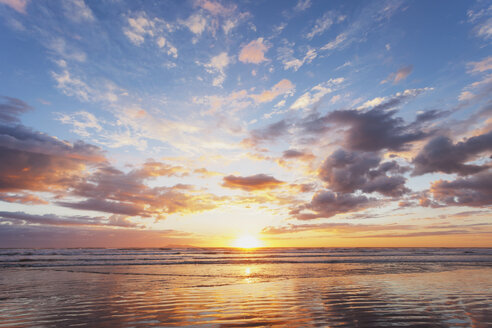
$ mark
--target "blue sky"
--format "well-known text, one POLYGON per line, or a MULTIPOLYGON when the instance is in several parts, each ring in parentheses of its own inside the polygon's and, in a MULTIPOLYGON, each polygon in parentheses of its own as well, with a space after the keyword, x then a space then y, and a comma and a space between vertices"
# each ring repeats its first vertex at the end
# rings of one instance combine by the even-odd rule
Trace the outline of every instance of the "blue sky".
POLYGON ((0 0, 0 62, 1 148, 4 161, 0 186, 0 234, 5 236, 2 246, 82 245, 87 246, 188 244, 226 246, 243 233, 256 236, 269 246, 406 245, 490 245, 491 193, 491 75, 492 5, 486 1, 274 1, 234 2, 205 0, 170 2, 154 1, 50 1, 0 0))

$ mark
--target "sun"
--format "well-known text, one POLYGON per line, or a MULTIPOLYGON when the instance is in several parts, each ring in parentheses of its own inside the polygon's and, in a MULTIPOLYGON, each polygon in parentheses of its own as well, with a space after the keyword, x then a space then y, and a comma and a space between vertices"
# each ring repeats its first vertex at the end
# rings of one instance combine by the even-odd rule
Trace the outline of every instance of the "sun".
POLYGON ((239 237, 234 241, 232 246, 235 247, 239 248, 248 249, 261 247, 264 245, 263 244, 260 240, 255 237, 251 235, 243 235, 239 237))

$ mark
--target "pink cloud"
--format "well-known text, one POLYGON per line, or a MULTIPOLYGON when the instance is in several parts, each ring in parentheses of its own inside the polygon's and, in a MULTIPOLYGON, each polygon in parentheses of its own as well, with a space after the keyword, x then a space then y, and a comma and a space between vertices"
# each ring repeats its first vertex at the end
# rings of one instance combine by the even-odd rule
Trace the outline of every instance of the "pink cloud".
POLYGON ((0 4, 4 4, 10 7, 16 11, 23 14, 27 14, 26 13, 27 0, 0 0, 0 4))
POLYGON ((263 38, 259 38, 256 40, 250 41, 250 43, 243 47, 239 55, 239 59, 241 62, 258 64, 262 62, 267 60, 264 55, 266 51, 267 51, 269 47, 263 43, 263 38))

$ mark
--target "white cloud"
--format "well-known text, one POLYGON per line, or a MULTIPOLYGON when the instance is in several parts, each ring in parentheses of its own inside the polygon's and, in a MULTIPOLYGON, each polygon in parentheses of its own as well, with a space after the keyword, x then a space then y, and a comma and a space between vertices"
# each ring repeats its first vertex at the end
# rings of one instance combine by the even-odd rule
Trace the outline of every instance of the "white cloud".
POLYGON ((469 68, 468 72, 471 73, 486 72, 484 71, 492 70, 492 56, 490 56, 478 62, 471 62, 466 64, 469 68))
POLYGON ((222 27, 225 34, 229 34, 229 33, 236 25, 236 21, 230 20, 231 19, 227 20, 226 21, 222 27))
POLYGON ((191 15, 188 19, 184 21, 180 21, 180 23, 184 25, 193 33, 200 36, 205 29, 207 22, 207 20, 202 16, 198 14, 193 14, 195 15, 191 15))
POLYGON ((489 19, 480 25, 478 27, 477 31, 477 35, 482 37, 486 39, 488 39, 492 37, 492 18, 489 18, 489 19))
POLYGON ((311 0, 299 0, 295 7, 294 6, 294 11, 301 12, 299 11, 303 11, 311 7, 311 0))
POLYGON ((102 129, 102 128, 97 119, 93 114, 85 111, 80 111, 70 115, 63 113, 58 113, 58 118, 56 119, 65 124, 69 124, 73 127, 71 131, 83 137, 89 137, 91 134, 88 129, 92 129, 99 133, 102 129))
POLYGON ((204 65, 208 73, 217 75, 213 80, 213 86, 221 86, 225 79, 226 78, 225 69, 231 62, 232 58, 228 56, 227 52, 223 52, 218 55, 213 57, 212 57, 210 61, 204 65))
POLYGON ((92 10, 87 6, 84 0, 66 0, 62 2, 64 8, 65 14, 68 18, 77 23, 84 22, 91 22, 95 20, 92 10))
POLYGON ((79 79, 75 78, 70 75, 69 71, 65 69, 60 73, 58 74, 54 72, 50 73, 57 83, 57 88, 61 89, 63 93, 69 96, 74 96, 83 101, 88 101, 91 99, 91 95, 93 91, 86 83, 79 79))
POLYGON ((347 38, 346 34, 344 33, 340 33, 336 38, 336 39, 330 42, 329 42, 322 47, 321 50, 332 50, 337 48, 341 46, 341 45, 347 38))
POLYGON ((434 88, 430 87, 427 87, 423 88, 407 89, 401 92, 398 92, 393 95, 389 97, 376 97, 363 103, 363 104, 356 109, 360 110, 366 109, 368 108, 372 108, 381 104, 391 99, 400 98, 413 98, 425 92, 434 90, 434 88))
POLYGON ((141 46, 145 41, 146 38, 153 40, 157 46, 165 51, 170 56, 174 58, 178 58, 178 51, 176 47, 171 44, 165 36, 165 32, 170 32, 175 28, 170 24, 161 19, 157 18, 149 19, 145 13, 140 13, 132 17, 128 17, 127 20, 128 25, 122 29, 124 33, 130 41, 132 43, 137 46, 141 46))
POLYGON ((302 109, 307 110, 309 106, 317 103, 326 95, 332 92, 334 87, 340 84, 344 81, 344 78, 338 78, 334 79, 330 79, 313 87, 310 91, 306 92, 295 101, 289 108, 295 110, 302 109))
POLYGON ((311 31, 305 36, 309 39, 311 39, 315 36, 322 33, 331 27, 334 22, 333 19, 333 13, 331 12, 326 12, 322 17, 317 19, 314 26, 311 31))
POLYGON ((79 62, 86 62, 86 54, 83 52, 73 48, 67 45, 65 40, 61 38, 54 38, 48 45, 47 43, 47 48, 52 51, 57 55, 67 60, 73 60, 79 62))
POLYGON ((276 108, 280 108, 285 106, 286 100, 284 99, 280 101, 275 105, 273 106, 276 108))
POLYGON ((294 44, 287 44, 287 45, 278 49, 279 54, 278 58, 282 63, 284 65, 284 69, 287 70, 292 68, 295 72, 302 66, 311 62, 316 58, 318 54, 314 48, 309 48, 302 59, 294 58, 294 52, 293 48, 294 44))

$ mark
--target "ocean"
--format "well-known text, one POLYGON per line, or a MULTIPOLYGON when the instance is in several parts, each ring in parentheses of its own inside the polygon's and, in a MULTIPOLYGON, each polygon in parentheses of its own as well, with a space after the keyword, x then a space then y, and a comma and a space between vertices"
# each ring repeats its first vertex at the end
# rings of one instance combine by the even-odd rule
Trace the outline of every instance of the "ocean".
POLYGON ((204 327, 492 327, 492 248, 266 248, 250 250, 222 248, 91 249, 0 249, 0 327, 172 327, 179 326, 204 327))

